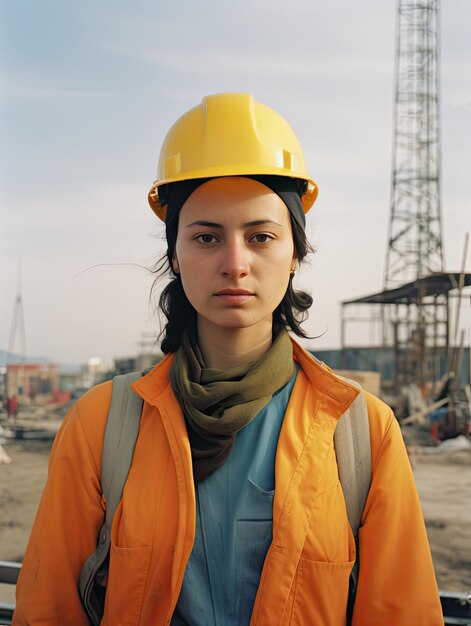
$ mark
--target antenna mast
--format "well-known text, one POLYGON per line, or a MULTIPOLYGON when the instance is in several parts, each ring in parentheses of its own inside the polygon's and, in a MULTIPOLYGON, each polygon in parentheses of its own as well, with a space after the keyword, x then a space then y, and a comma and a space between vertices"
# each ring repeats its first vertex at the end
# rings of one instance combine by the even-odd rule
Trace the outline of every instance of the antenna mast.
POLYGON ((14 310, 10 335, 9 346, 9 355, 13 354, 16 336, 19 334, 20 348, 20 354, 24 363, 26 352, 25 327, 22 294, 22 278, 21 261, 18 262, 18 271, 17 292, 15 300, 14 310))

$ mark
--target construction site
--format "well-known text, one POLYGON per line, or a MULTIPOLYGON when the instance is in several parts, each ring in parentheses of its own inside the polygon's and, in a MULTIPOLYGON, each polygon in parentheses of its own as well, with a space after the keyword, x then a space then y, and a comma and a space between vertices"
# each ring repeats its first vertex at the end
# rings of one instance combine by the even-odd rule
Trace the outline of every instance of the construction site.
MULTIPOLYGON (((441 177, 442 162, 440 108, 440 51, 439 0, 398 0, 396 17, 394 124, 390 186, 389 221, 382 285, 371 285, 371 292, 341 302, 341 344, 338 349, 314 351, 314 355, 338 373, 356 381, 392 407, 400 425, 417 484, 441 595, 445 624, 471 625, 471 331, 463 319, 471 308, 471 283, 469 237, 470 221, 463 225, 463 240, 455 244, 461 248, 461 267, 448 267, 444 247, 441 177), (358 343, 359 328, 366 329, 371 342, 358 343)), ((7 362, 0 389, 3 403, 0 419, 0 470, 1 479, 0 544, 0 624, 10 624, 14 603, 14 586, 47 472, 47 460, 52 441, 66 410, 76 396, 75 390, 85 391, 87 387, 114 374, 139 368, 139 359, 117 360, 113 372, 100 371, 83 382, 83 376, 62 383, 56 364, 7 362)), ((13 311, 10 348, 13 353, 15 337, 24 342, 24 324, 20 290, 13 311)), ((152 365, 152 356, 145 361, 145 367, 152 365)))

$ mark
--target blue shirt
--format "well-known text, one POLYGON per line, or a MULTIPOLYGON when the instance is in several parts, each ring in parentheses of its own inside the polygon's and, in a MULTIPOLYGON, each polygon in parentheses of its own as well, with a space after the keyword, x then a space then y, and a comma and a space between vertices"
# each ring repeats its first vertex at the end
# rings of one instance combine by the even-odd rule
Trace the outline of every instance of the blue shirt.
POLYGON ((180 595, 172 621, 172 626, 242 626, 249 625, 265 557, 272 540, 273 501, 275 484, 275 459, 278 440, 286 409, 296 378, 296 372, 290 380, 237 436, 233 449, 224 464, 196 487, 196 530, 194 546, 188 562, 180 595))

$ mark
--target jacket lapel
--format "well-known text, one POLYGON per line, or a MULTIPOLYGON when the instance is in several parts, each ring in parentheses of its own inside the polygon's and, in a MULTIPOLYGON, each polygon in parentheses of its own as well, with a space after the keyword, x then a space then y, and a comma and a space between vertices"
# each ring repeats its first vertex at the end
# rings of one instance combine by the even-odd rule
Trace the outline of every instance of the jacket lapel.
POLYGON ((169 374, 173 359, 173 355, 169 355, 162 360, 151 372, 134 383, 132 387, 145 401, 156 408, 162 420, 173 459, 177 477, 179 501, 178 526, 179 530, 175 547, 171 579, 171 588, 175 603, 183 580, 184 572, 194 541, 196 519, 195 504, 195 493, 190 446, 182 410, 172 391, 169 381, 169 374))
POLYGON ((316 497, 337 480, 337 476, 325 476, 326 458, 333 445, 333 437, 337 422, 358 394, 357 390, 335 376, 330 370, 319 363, 293 342, 295 358, 300 362, 302 369, 299 373, 286 412, 277 449, 275 472, 275 495, 273 515, 273 541, 266 558, 252 617, 252 624, 276 624, 280 622, 288 595, 293 583, 297 567, 309 528, 312 508, 316 497))

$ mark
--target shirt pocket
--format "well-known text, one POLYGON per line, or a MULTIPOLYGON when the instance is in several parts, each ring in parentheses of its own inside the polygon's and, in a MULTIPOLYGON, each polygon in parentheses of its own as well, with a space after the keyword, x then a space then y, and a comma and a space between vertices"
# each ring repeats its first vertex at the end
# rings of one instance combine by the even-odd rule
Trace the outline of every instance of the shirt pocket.
POLYGON ((318 626, 345 626, 350 574, 354 565, 354 561, 342 563, 332 563, 300 559, 298 566, 296 576, 292 615, 290 623, 293 626, 304 626, 311 624, 318 626))
POLYGON ((274 490, 268 490, 261 486, 259 476, 253 474, 247 478, 250 489, 252 493, 252 498, 261 500, 262 502, 266 502, 270 503, 271 507, 266 510, 271 511, 272 516, 272 509, 274 497, 274 490))
POLYGON ((238 520, 247 521, 253 521, 272 522, 273 516, 273 511, 274 491, 266 490, 260 483, 255 475, 249 475, 245 481, 238 499, 237 508, 235 512, 238 520))

